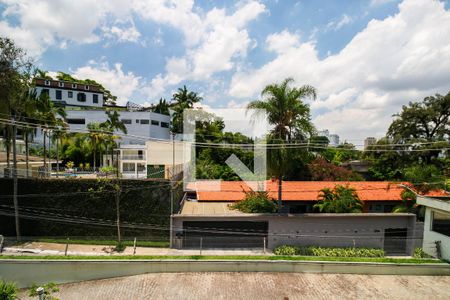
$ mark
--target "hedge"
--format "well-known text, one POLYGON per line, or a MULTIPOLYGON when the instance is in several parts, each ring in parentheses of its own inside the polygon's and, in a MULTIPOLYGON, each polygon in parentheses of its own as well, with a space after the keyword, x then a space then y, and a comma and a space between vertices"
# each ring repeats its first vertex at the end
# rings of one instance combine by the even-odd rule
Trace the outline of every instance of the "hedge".
MULTIPOLYGON (((18 186, 18 198, 20 213, 24 215, 37 215, 38 219, 21 218, 20 223, 22 236, 46 236, 50 237, 81 236, 97 236, 112 237, 116 235, 116 227, 95 225, 91 220, 104 220, 110 224, 116 220, 115 193, 111 188, 98 192, 101 185, 97 179, 19 179, 18 186), (85 222, 85 224, 71 224, 66 221, 57 220, 59 215, 72 220, 85 222), (52 220, 43 220, 38 218, 44 216, 52 220)), ((142 223, 147 228, 123 228, 122 236, 128 236, 167 237, 169 233, 167 229, 169 225, 170 205, 170 184, 166 181, 120 180, 121 191, 120 205, 121 221, 131 223, 142 223)), ((10 213, 14 212, 12 195, 13 191, 13 183, 12 179, 1 178, 0 183, 0 212, 4 212, 0 219, 0 234, 7 236, 15 236, 15 224, 13 216, 4 216, 5 212, 10 213)), ((176 191, 175 199, 180 199, 182 191, 179 187, 176 191)))
POLYGON ((333 257, 384 257, 385 254, 383 249, 359 248, 341 248, 327 247, 305 246, 297 246, 283 245, 275 248, 273 252, 277 255, 286 255, 290 256, 295 255, 310 256, 333 257))

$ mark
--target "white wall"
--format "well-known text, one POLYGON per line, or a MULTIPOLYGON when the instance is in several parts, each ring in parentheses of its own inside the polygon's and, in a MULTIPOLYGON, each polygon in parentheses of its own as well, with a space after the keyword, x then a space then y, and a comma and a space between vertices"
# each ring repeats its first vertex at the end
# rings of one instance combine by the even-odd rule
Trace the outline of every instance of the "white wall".
POLYGON ((92 92, 88 90, 85 91, 73 90, 61 88, 60 89, 48 86, 49 87, 40 87, 36 87, 37 96, 41 94, 42 89, 49 89, 49 96, 52 101, 57 102, 66 102, 66 104, 78 106, 82 106, 103 107, 103 94, 98 92, 92 92), (84 93, 86 96, 86 102, 81 102, 77 100, 77 93, 84 93), (61 100, 56 100, 56 90, 60 90, 62 92, 62 96, 61 100), (93 97, 94 93, 98 95, 98 103, 93 103, 93 97), (68 96, 68 92, 72 92, 73 96, 70 99, 68 96))
MULTIPOLYGON (((440 240, 441 244, 441 254, 443 259, 450 261, 450 237, 436 232, 432 231, 432 212, 436 211, 439 212, 444 213, 446 212, 430 207, 426 207, 424 226, 423 249, 426 253, 435 257, 437 256, 437 251, 435 242, 440 240)), ((445 213, 450 214, 450 211, 445 213)))

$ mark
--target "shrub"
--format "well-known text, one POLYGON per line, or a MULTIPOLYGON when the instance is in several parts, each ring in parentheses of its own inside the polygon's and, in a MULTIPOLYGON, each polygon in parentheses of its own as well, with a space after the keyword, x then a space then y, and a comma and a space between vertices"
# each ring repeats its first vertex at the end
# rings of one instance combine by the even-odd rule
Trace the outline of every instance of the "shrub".
POLYGON ((10 300, 17 299, 17 295, 18 289, 15 283, 9 282, 4 281, 0 279, 0 300, 10 300))
POLYGON ((314 208, 324 213, 358 213, 362 212, 363 202, 359 198, 354 188, 348 186, 336 185, 334 189, 326 188, 322 189, 318 199, 318 203, 314 205, 314 208))
POLYGON ((338 257, 384 257, 385 254, 383 249, 363 248, 342 248, 326 247, 306 246, 302 247, 296 246, 283 245, 275 248, 274 250, 274 254, 279 255, 301 255, 305 256, 338 257))
POLYGON ((414 253, 414 258, 430 258, 433 256, 431 256, 424 252, 425 251, 421 248, 415 248, 414 253))
POLYGON ((56 283, 52 282, 50 282, 43 285, 41 285, 33 284, 29 289, 29 296, 32 297, 37 297, 38 295, 37 291, 36 291, 38 287, 42 287, 44 290, 44 299, 47 300, 57 300, 59 299, 51 294, 59 292, 59 289, 56 283))
POLYGON ((114 249, 114 251, 119 252, 123 252, 125 250, 126 246, 123 242, 118 242, 120 243, 117 243, 114 249))
POLYGON ((251 191, 246 193, 245 199, 237 202, 229 206, 231 209, 235 209, 245 213, 275 213, 277 210, 277 206, 275 202, 269 198, 267 192, 257 192, 251 191))

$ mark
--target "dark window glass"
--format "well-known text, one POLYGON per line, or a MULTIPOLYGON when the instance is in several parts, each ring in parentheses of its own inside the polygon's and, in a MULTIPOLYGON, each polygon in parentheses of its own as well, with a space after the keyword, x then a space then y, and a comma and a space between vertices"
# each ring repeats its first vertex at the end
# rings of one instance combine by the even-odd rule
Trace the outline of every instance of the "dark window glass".
POLYGON ((434 211, 432 215, 432 231, 448 236, 450 236, 450 214, 447 213, 443 213, 434 211))
POLYGON ((159 121, 153 120, 151 120, 151 124, 154 125, 159 126, 159 121))
POLYGON ((137 124, 140 123, 140 120, 137 119, 135 120, 137 124))
POLYGON ((98 94, 93 94, 93 103, 98 103, 98 94))
POLYGON ((169 128, 169 123, 165 122, 161 122, 161 127, 165 128, 169 128))
POLYGON ((45 94, 49 95, 49 89, 42 89, 41 91, 41 95, 45 94))
POLYGON ((80 102, 86 102, 86 94, 84 93, 78 93, 77 96, 77 100, 80 102))
POLYGON ((131 119, 123 119, 121 120, 123 124, 131 124, 132 123, 131 119))
POLYGON ((68 124, 85 124, 85 119, 67 119, 68 124))
POLYGON ((60 90, 56 90, 56 98, 57 100, 61 100, 62 98, 62 91, 60 90))
POLYGON ((72 91, 68 91, 68 98, 73 98, 73 92, 72 91))
POLYGON ((149 124, 149 120, 145 119, 141 119, 140 122, 140 124, 149 124))

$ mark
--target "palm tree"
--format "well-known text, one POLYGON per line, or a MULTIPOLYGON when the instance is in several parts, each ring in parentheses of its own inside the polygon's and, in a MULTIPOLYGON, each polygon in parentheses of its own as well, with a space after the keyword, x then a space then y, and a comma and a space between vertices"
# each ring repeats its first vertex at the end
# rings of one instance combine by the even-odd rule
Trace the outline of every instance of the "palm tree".
POLYGON ((66 117, 66 112, 62 106, 58 106, 53 103, 47 93, 43 93, 38 97, 37 106, 37 115, 39 120, 44 128, 43 127, 44 146, 43 150, 44 162, 44 168, 46 171, 46 136, 50 129, 56 126, 61 126, 66 117))
POLYGON ((169 115, 169 107, 170 107, 168 102, 164 98, 160 98, 159 101, 152 109, 153 112, 166 115, 169 115))
POLYGON ((319 202, 313 206, 321 212, 328 213, 358 213, 362 212, 363 202, 359 198, 356 192, 356 190, 348 186, 337 185, 332 189, 326 188, 321 190, 319 197, 319 202))
POLYGON ((108 117, 108 118, 103 124, 102 122, 102 127, 104 127, 105 131, 110 132, 110 133, 106 138, 106 142, 107 148, 109 144, 110 146, 111 152, 111 165, 113 162, 113 150, 117 145, 118 144, 114 141, 120 138, 119 136, 113 135, 113 132, 118 131, 123 132, 121 133, 127 134, 127 129, 125 125, 120 119, 120 114, 115 110, 113 111, 107 111, 106 113, 108 117))
POLYGON ((183 111, 186 109, 192 108, 194 104, 200 102, 202 99, 202 97, 198 96, 196 92, 188 91, 184 84, 183 88, 179 88, 177 92, 173 94, 172 99, 174 102, 172 105, 174 112, 172 119, 172 132, 177 133, 183 133, 183 111))
POLYGON ((95 173, 96 163, 96 158, 97 152, 103 144, 107 136, 107 134, 105 134, 105 127, 100 123, 90 123, 86 126, 89 131, 88 137, 91 142, 93 157, 93 167, 95 173))
MULTIPOLYGON (((261 93, 261 100, 256 100, 249 103, 247 109, 256 109, 254 117, 263 115, 267 116, 269 124, 274 126, 269 137, 269 143, 273 143, 280 144, 288 142, 289 143, 295 139, 303 139, 312 133, 314 127, 311 122, 309 106, 302 101, 306 98, 316 99, 316 89, 308 85, 304 85, 298 88, 289 86, 294 80, 291 78, 287 78, 279 84, 271 84, 266 86, 261 93)), ((280 149, 271 151, 268 156, 269 162, 269 166, 273 174, 278 177, 278 209, 281 210, 282 202, 282 184, 283 174, 285 173, 287 164, 287 150, 280 147, 280 149)))

